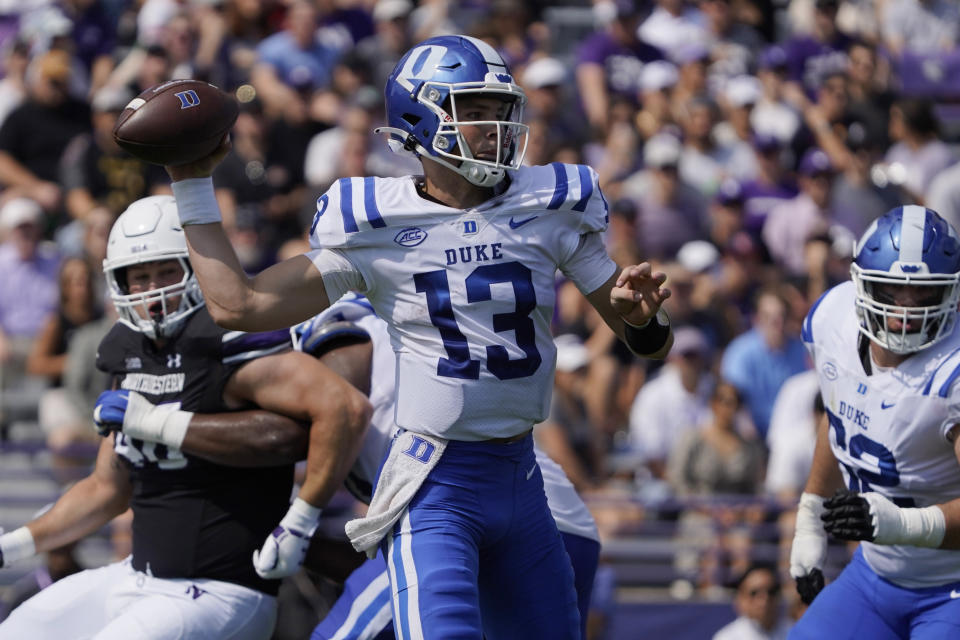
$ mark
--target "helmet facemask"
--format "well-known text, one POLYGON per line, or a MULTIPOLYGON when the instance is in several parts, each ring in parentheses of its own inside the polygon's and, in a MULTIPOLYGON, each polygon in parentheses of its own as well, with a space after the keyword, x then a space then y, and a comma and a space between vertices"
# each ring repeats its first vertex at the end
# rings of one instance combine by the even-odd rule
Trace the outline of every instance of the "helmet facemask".
POLYGON ((960 298, 960 274, 906 274, 899 276, 886 272, 863 270, 855 262, 851 267, 852 278, 857 287, 856 306, 861 332, 882 347, 894 353, 905 354, 916 352, 932 345, 949 335, 953 329, 960 298), (896 287, 910 287, 916 290, 917 305, 906 306, 896 303, 892 294, 896 287), (890 319, 900 323, 900 328, 890 329, 890 319))
POLYGON ((177 283, 139 293, 130 293, 126 276, 129 265, 107 270, 106 275, 112 300, 118 314, 120 322, 152 339, 168 338, 174 336, 179 330, 186 318, 203 305, 203 298, 195 275, 187 259, 183 257, 170 258, 178 262, 183 271, 183 277, 177 283))
POLYGON ((434 153, 426 156, 458 173, 474 185, 482 187, 493 187, 505 178, 507 170, 515 170, 520 167, 526 150, 528 125, 521 123, 525 97, 521 92, 512 90, 511 85, 492 86, 488 84, 464 83, 454 85, 434 82, 425 82, 420 89, 417 99, 437 115, 440 124, 431 142, 434 153), (487 96, 507 102, 507 110, 504 119, 484 120, 463 120, 462 100, 466 96, 487 96), (461 130, 461 126, 496 127, 496 156, 492 160, 475 157, 461 130))

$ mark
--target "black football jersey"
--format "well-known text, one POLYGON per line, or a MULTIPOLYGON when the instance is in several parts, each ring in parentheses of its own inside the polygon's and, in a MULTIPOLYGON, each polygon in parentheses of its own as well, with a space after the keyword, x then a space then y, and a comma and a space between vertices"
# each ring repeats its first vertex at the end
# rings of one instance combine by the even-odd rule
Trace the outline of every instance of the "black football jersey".
MULTIPOLYGON (((133 567, 161 578, 203 578, 232 582, 275 595, 279 582, 260 579, 253 569, 252 556, 287 511, 293 483, 293 469, 290 465, 266 468, 234 468, 222 466, 159 444, 146 442, 117 433, 114 440, 114 451, 128 464, 133 490, 133 567)), ((96 367, 112 375, 115 387, 139 392, 154 404, 176 404, 180 409, 200 413, 224 413, 223 391, 230 375, 243 364, 258 357, 284 351, 292 347, 288 331, 249 333, 220 329, 203 307, 188 318, 180 334, 160 349, 146 336, 118 322, 101 342, 96 367)))

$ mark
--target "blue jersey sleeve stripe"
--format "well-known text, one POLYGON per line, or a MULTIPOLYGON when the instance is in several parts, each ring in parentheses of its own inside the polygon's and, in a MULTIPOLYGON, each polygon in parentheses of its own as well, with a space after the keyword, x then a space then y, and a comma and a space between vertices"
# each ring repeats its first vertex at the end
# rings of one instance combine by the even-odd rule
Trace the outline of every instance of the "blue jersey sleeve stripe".
POLYGON ((812 323, 813 317, 815 312, 826 296, 829 291, 823 293, 815 302, 810 309, 801 326, 801 337, 804 342, 809 344, 813 344, 812 323))
POLYGON ((565 167, 562 163, 556 162, 550 164, 553 167, 556 179, 556 183, 554 192, 550 202, 546 209, 558 209, 567 198, 568 186, 568 180, 565 167))
POLYGON ((936 379, 938 374, 951 359, 960 349, 959 348, 955 350, 940 363, 931 375, 924 387, 922 395, 929 395, 931 391, 933 384, 936 379))
POLYGON ((585 165, 577 165, 579 175, 581 196, 580 200, 573 206, 573 210, 581 212, 585 211, 588 202, 593 192, 593 185, 589 170, 585 165))
POLYGON ((958 365, 951 373, 944 383, 940 388, 938 392, 939 397, 946 398, 949 393, 949 390, 951 386, 960 374, 960 365, 958 365))
POLYGON ((375 185, 375 177, 364 177, 364 203, 368 222, 375 228, 384 228, 386 224, 380 213, 376 202, 375 185))
POLYGON ((352 188, 352 183, 350 177, 339 180, 340 187, 341 209, 345 233, 351 233, 359 231, 354 214, 354 210, 352 188))

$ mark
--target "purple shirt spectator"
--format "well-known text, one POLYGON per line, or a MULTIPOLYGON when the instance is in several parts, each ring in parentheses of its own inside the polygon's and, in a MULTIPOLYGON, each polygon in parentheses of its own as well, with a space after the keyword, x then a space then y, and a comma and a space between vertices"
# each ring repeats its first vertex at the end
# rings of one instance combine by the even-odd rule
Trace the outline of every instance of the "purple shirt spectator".
POLYGON ((629 46, 622 45, 616 42, 608 32, 598 32, 585 41, 578 51, 577 64, 590 63, 604 66, 608 89, 611 93, 619 95, 635 103, 641 70, 646 62, 664 59, 659 49, 641 41, 637 41, 629 46))
POLYGON ((826 43, 809 36, 801 36, 788 41, 784 47, 790 79, 801 84, 812 98, 825 75, 838 70, 845 70, 847 66, 847 50, 853 40, 841 32, 836 32, 833 38, 826 43))
POLYGON ((0 226, 6 237, 0 248, 0 272, 3 276, 0 280, 0 330, 10 337, 32 337, 44 324, 47 317, 56 307, 59 294, 58 277, 59 259, 51 245, 40 242, 40 226, 45 218, 39 204, 25 198, 16 198, 7 202, 0 211, 0 226))

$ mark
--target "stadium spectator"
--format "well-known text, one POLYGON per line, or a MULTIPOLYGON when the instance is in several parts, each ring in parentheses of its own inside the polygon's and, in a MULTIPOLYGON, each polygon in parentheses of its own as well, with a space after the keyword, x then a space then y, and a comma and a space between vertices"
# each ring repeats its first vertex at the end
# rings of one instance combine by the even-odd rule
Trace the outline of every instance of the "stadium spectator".
POLYGON ((40 204, 26 198, 14 198, 5 202, 0 209, 0 231, 4 236, 0 249, 0 308, 0 360, 3 364, 3 387, 14 384, 23 374, 26 361, 33 339, 55 307, 58 295, 57 277, 59 266, 59 258, 51 244, 42 239, 45 216, 40 204))
POLYGON ((890 174, 906 193, 908 200, 921 203, 929 185, 935 176, 956 161, 956 154, 940 137, 939 123, 935 114, 933 102, 925 99, 900 98, 890 108, 889 133, 893 143, 883 159, 889 167, 890 174))
POLYGON ((668 459, 678 443, 690 433, 700 429, 709 407, 709 397, 714 383, 709 368, 710 349, 702 332, 695 328, 680 326, 675 331, 674 346, 666 362, 653 377, 644 384, 635 398, 630 415, 630 437, 632 446, 653 478, 666 480, 668 459))
POLYGON ((733 494, 750 495, 757 494, 762 484, 764 468, 764 447, 750 432, 750 437, 743 435, 737 421, 737 414, 741 407, 740 395, 736 387, 722 380, 714 384, 709 396, 708 410, 700 418, 700 423, 693 429, 685 429, 678 434, 669 450, 669 459, 667 463, 667 477, 676 494, 684 496, 704 496, 733 494))
POLYGON ((0 126, 7 117, 25 98, 27 93, 26 84, 26 72, 30 59, 28 43, 17 37, 13 37, 2 45, 3 58, 3 77, 0 81, 0 126))
POLYGON ((955 3, 948 0, 889 0, 882 12, 882 35, 884 45, 895 55, 900 55, 906 52, 925 54, 935 54, 949 52, 955 48, 960 37, 960 9, 955 3))
POLYGON ((70 54, 61 50, 52 50, 32 60, 27 72, 28 95, 25 101, 11 112, 0 128, 0 183, 8 189, 8 193, 16 193, 31 198, 51 213, 58 213, 61 205, 62 190, 57 181, 60 159, 66 146, 75 135, 90 130, 90 109, 88 104, 69 96, 67 84, 71 78, 70 54))
POLYGON ((26 362, 26 373, 45 378, 52 388, 43 392, 38 405, 38 422, 53 458, 52 466, 63 482, 72 468, 92 462, 96 452, 97 436, 89 424, 90 414, 83 410, 87 407, 62 386, 66 371, 69 348, 74 335, 84 326, 99 319, 102 313, 95 295, 93 280, 94 275, 85 259, 75 257, 64 260, 59 269, 59 307, 46 319, 36 336, 26 362), (85 451, 77 450, 87 444, 85 451))
POLYGON ((267 37, 257 46, 258 60, 251 73, 251 80, 266 111, 271 117, 281 117, 292 125, 301 124, 309 118, 309 99, 313 90, 327 88, 330 84, 332 71, 339 52, 317 39, 318 9, 308 0, 296 0, 287 7, 283 30, 267 37))
POLYGON ((960 227, 960 161, 937 173, 931 181, 924 198, 927 205, 936 211, 955 228, 960 227))
POLYGON ((785 504, 790 504, 799 498, 809 473, 819 420, 824 417, 823 401, 820 397, 816 370, 807 370, 792 376, 785 380, 776 397, 772 410, 766 444, 770 452, 765 481, 765 490, 785 504))
POLYGON ((680 179, 698 190, 705 202, 718 191, 721 182, 728 177, 750 178, 750 167, 738 167, 734 164, 738 158, 736 145, 730 141, 719 142, 714 135, 714 129, 718 116, 718 107, 714 101, 704 97, 689 100, 680 123, 683 130, 683 145, 678 165, 680 179))
POLYGON ((833 212, 829 209, 831 191, 836 174, 835 168, 827 154, 820 149, 812 148, 805 153, 798 168, 798 178, 800 193, 795 197, 771 208, 763 225, 762 234, 764 244, 772 257, 790 277, 802 278, 807 275, 806 243, 812 237, 826 233, 833 220, 833 212))
POLYGON ((747 406, 761 441, 765 441, 775 398, 782 384, 787 378, 808 368, 808 359, 802 342, 797 334, 791 312, 791 305, 783 289, 777 286, 764 288, 757 294, 751 328, 734 339, 726 348, 722 357, 720 370, 723 378, 735 386, 747 406))
POLYGON ((613 97, 618 95, 632 102, 636 98, 637 80, 645 63, 664 58, 660 50, 640 40, 637 35, 637 27, 641 18, 640 8, 631 0, 616 0, 613 4, 616 13, 605 27, 585 40, 578 48, 575 69, 575 79, 579 98, 593 137, 602 137, 608 128, 607 117, 613 97))
POLYGON ((771 209, 797 196, 797 190, 786 170, 788 151, 786 144, 776 136, 756 132, 751 141, 755 153, 757 172, 754 179, 745 181, 741 184, 745 215, 744 226, 752 233, 759 235, 771 209))
POLYGON ((639 36, 645 42, 658 48, 670 58, 674 58, 677 52, 691 43, 700 43, 709 41, 705 18, 697 8, 689 5, 685 0, 656 0, 656 6, 651 13, 640 25, 639 36))
MULTIPOLYGON (((676 67, 673 63, 662 60, 646 63, 642 69, 638 84, 638 94, 640 105, 640 109, 636 115, 636 126, 644 142, 674 123, 671 107, 670 93, 678 79, 678 72, 676 67)), ((675 130, 678 135, 680 130, 675 130)))
POLYGON ((643 148, 643 157, 645 168, 628 177, 622 184, 620 196, 631 199, 636 205, 639 213, 637 228, 637 243, 643 255, 663 259, 672 255, 685 243, 692 240, 705 238, 706 203, 700 193, 680 177, 678 171, 682 147, 678 139, 671 134, 660 133, 647 140, 643 148))
POLYGON ((385 86, 387 78, 402 55, 414 43, 411 37, 410 15, 414 8, 412 0, 378 0, 373 6, 372 16, 375 30, 374 35, 357 43, 355 53, 367 66, 371 71, 371 84, 377 88, 385 86))
POLYGON ((800 91, 812 97, 823 80, 823 75, 845 68, 847 61, 847 50, 852 39, 836 27, 836 17, 839 0, 815 0, 813 30, 808 34, 795 35, 784 43, 784 47, 792 92, 796 95, 800 91))
POLYGON ((123 151, 114 140, 112 132, 120 113, 134 96, 125 88, 108 86, 99 90, 91 100, 92 120, 92 132, 84 132, 73 138, 64 151, 60 163, 60 183, 64 190, 66 210, 72 220, 82 223, 91 210, 99 206, 106 207, 115 217, 137 199, 163 191, 169 191, 169 180, 160 167, 145 162, 123 151))
POLYGON ((757 76, 763 91, 751 113, 750 120, 755 133, 760 136, 772 137, 786 144, 792 141, 801 123, 797 109, 788 102, 785 96, 790 91, 785 91, 788 71, 788 59, 786 50, 779 43, 767 47, 759 53, 757 76))
POLYGON ((780 579, 775 566, 766 564, 753 564, 745 570, 737 582, 734 603, 737 618, 713 634, 713 640, 786 640, 791 624, 784 614, 780 579))

